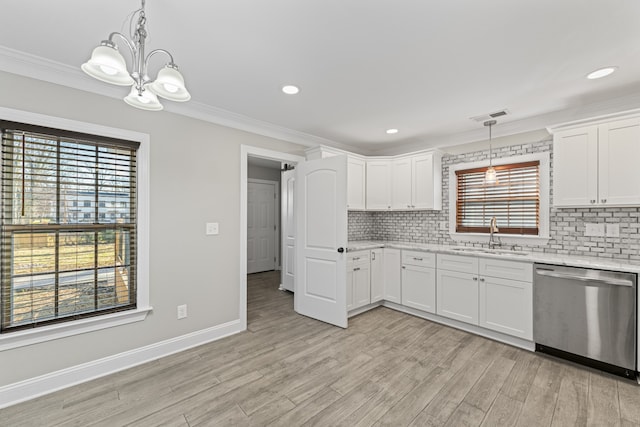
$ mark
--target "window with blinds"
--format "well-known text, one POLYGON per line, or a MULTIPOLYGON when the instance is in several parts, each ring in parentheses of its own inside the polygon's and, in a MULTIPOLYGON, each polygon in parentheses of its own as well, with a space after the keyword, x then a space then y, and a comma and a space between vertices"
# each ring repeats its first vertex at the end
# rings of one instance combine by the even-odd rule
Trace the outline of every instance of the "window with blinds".
POLYGON ((489 233, 489 227, 492 216, 496 218, 500 234, 516 234, 539 235, 540 211, 540 161, 522 163, 495 166, 498 180, 498 184, 485 184, 484 178, 487 167, 456 171, 457 181, 456 220, 456 232, 489 233))
POLYGON ((0 247, 1 252, 0 307, 0 329, 2 333, 136 308, 136 153, 140 143, 0 120, 2 139, 2 209, 0 247))

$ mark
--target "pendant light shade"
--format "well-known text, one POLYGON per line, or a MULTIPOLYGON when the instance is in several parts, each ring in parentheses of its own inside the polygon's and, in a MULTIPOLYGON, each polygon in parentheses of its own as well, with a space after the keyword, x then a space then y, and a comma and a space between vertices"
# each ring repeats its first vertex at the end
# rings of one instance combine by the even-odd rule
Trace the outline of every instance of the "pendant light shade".
POLYGON ((498 180, 496 171, 492 165, 492 126, 496 124, 496 120, 490 120, 484 122, 484 126, 489 126, 489 166, 485 173, 484 184, 497 184, 498 180))
POLYGON ((136 87, 132 87, 129 95, 124 98, 124 101, 129 105, 139 109, 151 111, 158 111, 163 109, 162 104, 158 100, 155 94, 153 94, 150 90, 146 89, 140 93, 136 87))
POLYGON ((95 48, 92 53, 91 57, 86 63, 82 64, 81 69, 87 74, 101 81, 115 85, 126 86, 132 85, 134 81, 127 70, 125 60, 115 47, 104 43, 95 48))
POLYGON ((172 101, 183 102, 190 100, 191 97, 184 84, 184 79, 182 75, 175 66, 169 64, 160 70, 155 81, 149 85, 150 90, 159 96, 172 101))

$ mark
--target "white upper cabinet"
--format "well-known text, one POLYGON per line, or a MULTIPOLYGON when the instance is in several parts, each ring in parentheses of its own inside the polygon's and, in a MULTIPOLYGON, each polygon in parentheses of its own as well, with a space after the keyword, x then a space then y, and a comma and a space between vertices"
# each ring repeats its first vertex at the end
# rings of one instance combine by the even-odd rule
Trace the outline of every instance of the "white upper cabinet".
POLYGON ((347 185, 348 189, 347 196, 347 208, 350 210, 365 210, 365 166, 366 164, 364 160, 350 156, 348 156, 347 165, 347 185))
POLYGON ((554 205, 560 207, 583 206, 619 206, 640 205, 640 169, 637 165, 640 154, 640 117, 572 128, 555 132, 553 148, 554 160, 554 205))
POLYGON ((432 152, 392 160, 392 209, 402 210, 415 209, 431 209, 440 210, 442 205, 441 188, 441 156, 437 153, 432 152))
POLYGON ((377 210, 386 210, 391 209, 391 160, 367 160, 366 165, 366 209, 377 210))

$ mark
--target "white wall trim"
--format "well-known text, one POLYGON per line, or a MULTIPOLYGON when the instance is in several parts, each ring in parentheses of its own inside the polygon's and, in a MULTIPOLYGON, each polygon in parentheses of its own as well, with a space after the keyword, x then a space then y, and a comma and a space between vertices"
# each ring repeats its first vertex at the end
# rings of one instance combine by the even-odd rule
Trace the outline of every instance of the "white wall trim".
POLYGON ((194 332, 107 357, 8 385, 0 388, 0 409, 9 406, 85 382, 160 358, 220 339, 242 331, 240 318, 230 322, 194 332))
POLYGON ((0 119, 91 134, 141 142, 137 155, 137 211, 137 243, 138 247, 137 260, 137 310, 88 319, 69 322, 64 326, 56 325, 41 328, 34 332, 29 331, 0 335, 0 351, 72 335, 143 320, 151 309, 149 294, 149 270, 150 182, 150 134, 95 124, 2 107, 0 107, 0 119))
POLYGON ((245 145, 241 145, 240 149, 240 250, 239 254, 240 286, 239 310, 241 330, 246 330, 247 326, 247 195, 248 173, 248 159, 249 155, 272 160, 293 163, 299 163, 305 161, 304 157, 262 148, 245 145))

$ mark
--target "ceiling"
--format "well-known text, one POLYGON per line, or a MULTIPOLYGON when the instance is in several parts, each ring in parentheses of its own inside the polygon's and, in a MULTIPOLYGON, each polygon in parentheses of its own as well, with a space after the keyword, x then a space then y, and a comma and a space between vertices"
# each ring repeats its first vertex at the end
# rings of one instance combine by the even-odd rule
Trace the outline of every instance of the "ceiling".
MULTIPOLYGON (((227 123, 240 122, 270 130, 264 134, 291 136, 286 140, 321 142, 367 154, 397 151, 408 147, 452 145, 486 138, 486 128, 469 118, 504 109, 510 111, 494 128, 495 136, 543 128, 561 120, 610 111, 621 105, 640 108, 640 3, 636 0, 455 0, 305 0, 182 0, 148 0, 146 6, 149 34, 148 49, 163 48, 171 52, 184 75, 193 101, 179 106, 166 100, 166 109, 202 118, 205 114, 224 116, 227 123), (607 65, 619 66, 618 71, 605 79, 587 80, 585 74, 607 65), (302 89, 298 95, 284 95, 280 89, 284 84, 296 84, 302 89), (397 135, 386 135, 387 128, 399 128, 397 135)), ((123 31, 127 15, 140 6, 136 0, 112 0, 104 7, 85 0, 3 0, 3 23, 0 27, 0 53, 27 54, 31 63, 49 63, 75 73, 94 47, 112 31, 123 31)), ((90 78, 79 72, 64 84, 88 88, 90 78)), ((108 94, 124 97, 128 89, 113 87, 108 94)), ((153 59, 152 68, 157 69, 163 62, 153 59)))

